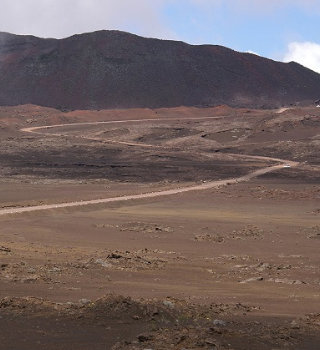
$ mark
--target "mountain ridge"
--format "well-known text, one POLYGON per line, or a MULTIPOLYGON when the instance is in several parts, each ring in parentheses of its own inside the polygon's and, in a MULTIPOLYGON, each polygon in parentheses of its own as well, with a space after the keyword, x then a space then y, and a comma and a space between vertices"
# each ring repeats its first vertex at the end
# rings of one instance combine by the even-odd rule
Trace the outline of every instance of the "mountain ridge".
POLYGON ((75 35, 63 39, 41 38, 30 35, 18 35, 0 32, 0 105, 18 105, 27 103, 63 109, 153 108, 187 106, 211 106, 226 104, 235 107, 249 107, 270 108, 299 103, 306 100, 312 101, 320 96, 320 74, 313 71, 294 62, 287 63, 279 62, 250 53, 239 52, 219 45, 193 45, 179 41, 145 38, 133 34, 115 30, 109 31, 105 30, 75 35))

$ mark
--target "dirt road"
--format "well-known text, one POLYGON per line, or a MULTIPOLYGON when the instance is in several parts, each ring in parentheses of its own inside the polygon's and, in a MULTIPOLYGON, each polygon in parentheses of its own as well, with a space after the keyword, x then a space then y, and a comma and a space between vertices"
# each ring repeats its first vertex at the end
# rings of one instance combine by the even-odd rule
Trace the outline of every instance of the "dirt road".
MULTIPOLYGON (((47 126, 34 127, 28 128, 22 128, 21 131, 29 133, 39 134, 43 135, 44 133, 38 131, 45 129, 45 130, 62 127, 75 126, 97 125, 116 124, 121 124, 130 122, 137 123, 155 121, 172 121, 181 120, 181 118, 150 118, 148 119, 143 119, 121 120, 111 121, 93 122, 73 123, 63 124, 59 124, 47 126)), ((98 141, 106 143, 111 143, 123 145, 139 147, 146 148, 161 148, 163 149, 168 147, 143 143, 132 142, 118 141, 109 139, 105 139, 93 137, 84 137, 80 136, 80 138, 84 138, 88 140, 98 141)), ((225 117, 215 117, 193 118, 184 118, 184 120, 191 120, 220 119, 225 117)), ((59 137, 66 136, 70 136, 65 134, 59 133, 51 133, 48 135, 59 137)), ((77 137, 76 135, 72 137, 77 137)))
MULTIPOLYGON (((92 200, 68 202, 64 203, 34 206, 6 209, 0 210, 0 215, 15 214, 45 210, 83 206, 115 202, 150 198, 173 195, 186 192, 205 190, 227 185, 247 181, 258 176, 285 168, 298 166, 300 163, 282 159, 260 156, 229 154, 225 154, 235 157, 268 161, 279 163, 281 163, 260 169, 241 177, 208 182, 199 185, 184 187, 179 187, 175 189, 153 192, 135 195, 129 195, 110 198, 92 200)), ((24 132, 46 135, 47 134, 39 131, 44 130, 62 127, 71 126, 79 126, 103 124, 115 124, 133 122, 158 121, 169 120, 178 120, 178 118, 169 118, 167 119, 146 119, 124 120, 118 120, 114 121, 77 123, 63 124, 26 128, 20 130, 24 132)), ((109 140, 102 140, 105 142, 109 142, 142 147, 158 147, 153 145, 109 140)), ((56 133, 50 133, 50 136, 62 137, 67 135, 56 133)), ((207 117, 202 119, 221 119, 221 117, 207 117)), ((190 120, 200 119, 198 118, 186 118, 190 120)))
POLYGON ((12 129, 2 131, 1 183, 0 302, 0 349, 91 349, 96 350, 169 349, 236 349, 240 350, 301 349, 318 349, 320 340, 319 287, 319 213, 319 179, 312 166, 318 162, 316 148, 308 149, 318 131, 317 121, 308 119, 309 110, 304 119, 291 121, 291 114, 273 120, 267 112, 248 113, 244 111, 232 112, 226 119, 202 118, 212 112, 204 110, 167 111, 150 116, 150 111, 116 112, 77 112, 64 116, 32 108, 29 116, 23 108, 12 129), (162 116, 171 121, 180 115, 200 120, 187 123, 182 116, 175 122, 160 122, 165 119, 142 119, 162 116), (261 133, 268 121, 269 130, 261 133), (23 132, 16 132, 24 125, 23 132))

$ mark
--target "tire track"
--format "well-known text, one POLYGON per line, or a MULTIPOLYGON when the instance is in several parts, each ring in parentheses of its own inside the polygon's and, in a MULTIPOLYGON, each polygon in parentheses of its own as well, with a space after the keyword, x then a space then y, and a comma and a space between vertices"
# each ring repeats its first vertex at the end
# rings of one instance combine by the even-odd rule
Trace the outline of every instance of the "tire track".
MULTIPOLYGON (((300 164, 297 162, 276 158, 261 156, 243 155, 228 153, 225 154, 244 159, 251 159, 276 162, 278 164, 266 167, 252 172, 246 175, 237 178, 233 178, 208 182, 203 184, 185 187, 179 187, 175 189, 165 190, 133 195, 127 195, 102 199, 79 201, 75 201, 56 204, 51 204, 17 208, 3 209, 0 210, 0 216, 6 215, 48 210, 64 208, 78 207, 101 204, 151 198, 174 195, 194 191, 199 191, 206 190, 232 184, 248 181, 258 176, 280 170, 284 168, 295 167, 300 164)), ((46 126, 39 126, 20 129, 24 132, 60 137, 69 135, 57 133, 52 133, 48 134, 40 131, 56 128, 70 126, 80 126, 106 124, 118 124, 131 122, 138 123, 149 121, 166 121, 181 120, 181 118, 161 118, 157 119, 146 119, 122 120, 99 122, 92 122, 61 124, 46 126)), ((108 143, 115 143, 138 147, 161 147, 148 144, 100 139, 96 138, 87 138, 85 139, 101 141, 108 143)), ((193 120, 216 119, 220 119, 225 117, 205 117, 203 118, 185 118, 182 120, 193 120)))

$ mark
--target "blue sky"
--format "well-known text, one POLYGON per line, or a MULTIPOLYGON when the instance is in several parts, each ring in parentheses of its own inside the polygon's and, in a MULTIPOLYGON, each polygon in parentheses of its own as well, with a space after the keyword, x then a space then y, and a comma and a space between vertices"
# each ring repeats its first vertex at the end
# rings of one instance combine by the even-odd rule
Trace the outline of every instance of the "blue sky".
MULTIPOLYGON (((285 0, 281 6, 281 0, 277 0, 280 4, 270 7, 262 5, 251 8, 248 0, 243 7, 239 6, 240 1, 236 1, 237 6, 233 0, 221 2, 209 1, 205 4, 189 1, 178 1, 167 4, 164 10, 164 15, 169 27, 179 38, 192 43, 207 43, 220 44, 241 51, 253 51, 268 57, 281 58, 287 49, 288 44, 295 41, 302 42, 311 41, 320 43, 320 1, 310 3, 310 7, 294 1, 290 4, 285 0), (317 11, 313 11, 314 5, 318 5, 317 11)), ((257 0, 252 2, 261 3, 265 1, 257 0)))
POLYGON ((251 51, 263 56, 278 60, 288 61, 294 60, 320 73, 320 0, 1 0, 0 23, 0 30, 20 34, 31 34, 42 37, 65 37, 73 34, 103 29, 116 29, 128 31, 144 36, 168 39, 182 40, 193 44, 217 44, 226 46, 239 51, 251 51))

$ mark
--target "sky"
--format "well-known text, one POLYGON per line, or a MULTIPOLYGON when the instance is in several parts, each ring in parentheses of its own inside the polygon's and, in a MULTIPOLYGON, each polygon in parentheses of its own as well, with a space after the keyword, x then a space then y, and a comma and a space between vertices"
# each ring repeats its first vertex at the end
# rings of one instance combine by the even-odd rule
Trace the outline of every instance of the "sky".
POLYGON ((41 37, 63 38, 74 34, 105 29, 118 29, 144 36, 165 39, 181 40, 193 44, 211 44, 227 46, 238 51, 249 52, 284 62, 295 61, 320 73, 320 0, 0 0, 0 31, 8 32, 16 34, 30 34, 41 37))

